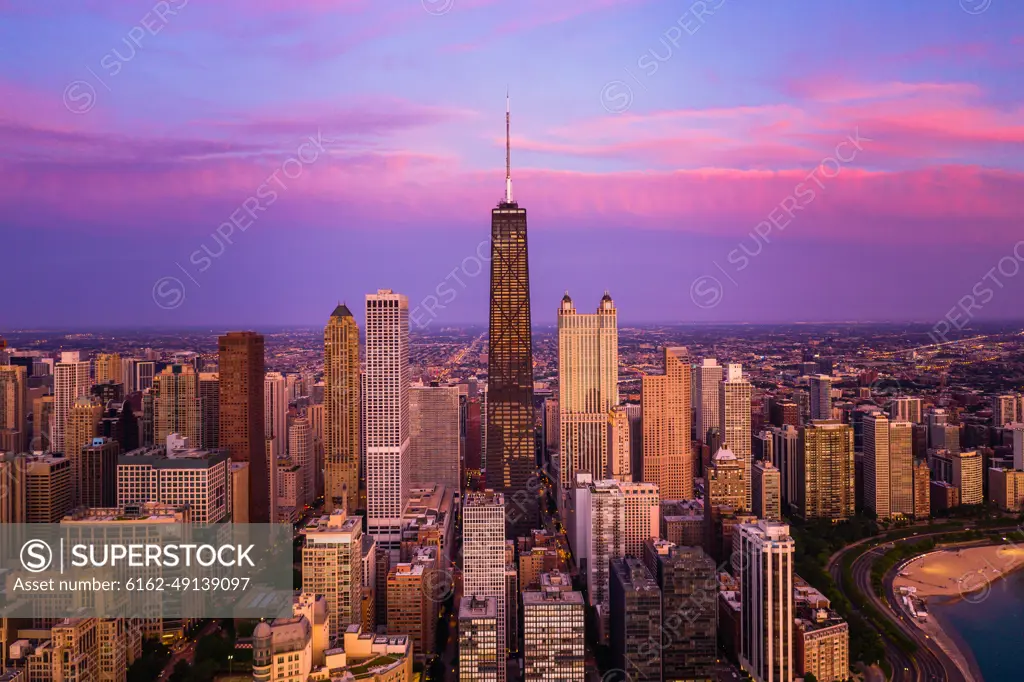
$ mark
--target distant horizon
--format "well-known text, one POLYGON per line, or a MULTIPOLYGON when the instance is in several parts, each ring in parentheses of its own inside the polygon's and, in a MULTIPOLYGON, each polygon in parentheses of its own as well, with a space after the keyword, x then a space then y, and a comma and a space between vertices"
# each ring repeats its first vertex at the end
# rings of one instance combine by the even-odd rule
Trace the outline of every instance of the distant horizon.
MULTIPOLYGON (((326 317, 324 323, 274 324, 177 325, 93 326, 22 328, 0 329, 0 337, 9 334, 41 333, 45 334, 68 333, 93 333, 131 331, 146 332, 175 331, 204 332, 273 330, 277 331, 300 330, 322 330, 326 324, 326 317)), ((885 320, 790 320, 748 322, 728 321, 698 321, 686 322, 664 321, 623 322, 620 317, 617 329, 642 329, 650 327, 706 328, 717 327, 742 328, 746 327, 857 326, 895 326, 902 325, 931 327, 935 320, 885 320)), ((979 325, 997 325, 1010 326, 1018 324, 1024 329, 1024 317, 1016 318, 976 318, 962 328, 951 330, 949 334, 969 335, 979 325)), ((432 324, 420 329, 410 324, 410 334, 427 334, 445 329, 480 329, 487 332, 488 322, 447 322, 443 324, 432 324)), ((531 329, 557 329, 557 323, 540 325, 534 324, 531 329)), ((364 323, 358 322, 361 330, 364 323)))

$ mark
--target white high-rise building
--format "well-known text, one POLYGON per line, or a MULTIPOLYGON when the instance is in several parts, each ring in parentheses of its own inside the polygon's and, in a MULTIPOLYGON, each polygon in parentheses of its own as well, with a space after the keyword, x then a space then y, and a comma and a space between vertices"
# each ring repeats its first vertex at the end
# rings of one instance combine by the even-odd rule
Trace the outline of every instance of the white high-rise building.
POLYGON ((559 370, 560 478, 563 488, 569 485, 577 472, 586 472, 597 478, 605 478, 608 466, 607 422, 609 410, 619 403, 618 376, 617 313, 610 295, 606 291, 595 314, 578 314, 567 292, 563 298, 558 313, 559 345, 559 370))
POLYGON ((301 489, 298 496, 301 505, 311 505, 316 497, 315 478, 315 465, 313 451, 312 429, 309 420, 303 416, 294 420, 289 428, 288 448, 289 456, 294 465, 298 466, 300 473, 301 489))
POLYGON ((54 398, 52 440, 51 451, 64 453, 67 421, 72 408, 79 397, 88 396, 91 388, 90 371, 90 361, 81 361, 79 351, 61 352, 61 361, 54 365, 54 398))
POLYGON ((795 544, 789 533, 788 523, 759 521, 738 526, 741 605, 741 628, 739 648, 741 666, 758 682, 792 682, 794 678, 793 651, 794 636, 793 579, 793 560, 795 544))
POLYGON ((137 383, 136 374, 137 365, 139 361, 135 358, 125 357, 121 357, 121 378, 124 386, 124 390, 126 395, 136 390, 137 383))
POLYGON ((809 403, 811 420, 826 420, 832 418, 832 380, 830 376, 826 375, 818 375, 809 378, 810 405, 809 403))
POLYGON ((603 641, 606 637, 610 604, 610 560, 627 556, 642 557, 644 541, 659 537, 660 499, 657 485, 652 483, 627 483, 611 480, 593 480, 587 473, 579 473, 573 491, 572 517, 569 530, 572 549, 585 581, 590 605, 597 609, 602 624, 600 636, 603 641))
POLYGON ((409 314, 407 297, 387 289, 366 296, 366 364, 364 397, 368 533, 374 536, 379 546, 396 554, 401 544, 401 520, 410 490, 410 447, 409 314))
POLYGON ((271 442, 271 455, 275 462, 277 458, 286 456, 288 435, 287 424, 288 402, 286 392, 286 382, 284 376, 279 372, 269 372, 265 374, 264 387, 265 435, 267 440, 271 442))
POLYGON ((613 481, 614 485, 624 494, 624 524, 625 538, 624 545, 625 555, 642 559, 644 543, 649 539, 659 537, 660 527, 660 498, 658 485, 651 483, 613 481))
POLYGON ((702 442, 706 441, 708 429, 719 428, 721 424, 719 412, 720 408, 719 385, 723 379, 723 367, 719 366, 715 358, 705 358, 695 371, 696 384, 694 388, 696 433, 697 439, 702 442))
POLYGON ((411 433, 410 437, 411 483, 412 487, 429 487, 435 484, 443 485, 450 489, 457 490, 461 489, 460 466, 460 403, 458 386, 413 386, 410 390, 410 415, 411 433))
POLYGON ((981 454, 976 450, 952 453, 952 483, 960 490, 960 505, 978 505, 984 503, 983 484, 983 460, 981 454))
POLYGON ((866 508, 873 510, 879 519, 887 519, 891 517, 890 496, 890 452, 889 419, 879 411, 873 411, 863 417, 863 466, 864 504, 866 508))
POLYGON ((745 494, 745 509, 752 509, 752 490, 751 486, 752 448, 751 412, 752 386, 742 375, 742 368, 740 364, 727 364, 724 380, 719 383, 719 432, 721 436, 721 447, 729 449, 743 464, 746 489, 745 494))
MULTIPOLYGON (((463 581, 462 602, 491 598, 495 600, 498 624, 506 623, 506 593, 505 572, 506 564, 504 495, 489 490, 485 492, 472 492, 467 495, 463 507, 463 581)), ((503 682, 507 678, 504 663, 507 659, 506 628, 498 625, 497 630, 498 669, 496 680, 503 682)))

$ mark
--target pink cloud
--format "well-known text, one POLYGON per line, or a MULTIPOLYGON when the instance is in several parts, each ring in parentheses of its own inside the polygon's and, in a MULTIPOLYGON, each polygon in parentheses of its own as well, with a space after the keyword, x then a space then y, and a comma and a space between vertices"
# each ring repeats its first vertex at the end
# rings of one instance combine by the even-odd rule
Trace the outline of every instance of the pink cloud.
POLYGON ((967 83, 850 82, 833 78, 829 81, 808 81, 790 85, 790 92, 802 95, 794 101, 722 108, 685 109, 597 116, 520 140, 516 147, 543 153, 631 161, 639 167, 653 166, 664 169, 695 168, 707 165, 747 168, 804 168, 826 156, 846 135, 857 134, 877 142, 864 160, 873 167, 900 166, 920 167, 935 162, 984 162, 1008 151, 1006 146, 1024 142, 1024 108, 989 105, 980 87, 967 83))
MULTIPOLYGON (((534 217, 536 229, 585 227, 599 225, 743 236, 801 187, 815 191, 815 198, 794 214, 793 223, 805 237, 833 241, 882 240, 909 243, 920 239, 920 231, 894 229, 912 220, 955 226, 929 231, 929 239, 953 244, 967 239, 996 243, 1019 238, 1019 221, 1024 215, 1024 174, 961 166, 945 166, 912 171, 874 172, 847 167, 831 180, 819 173, 820 186, 808 178, 808 171, 745 171, 720 167, 668 172, 582 173, 517 168, 515 179, 518 196, 534 217)), ((218 158, 199 162, 168 164, 115 163, 104 165, 2 164, 0 169, 7 181, 0 187, 0 208, 15 218, 42 220, 91 218, 109 228, 158 230, 170 228, 208 232, 251 197, 277 166, 264 160, 218 158)), ((269 208, 262 224, 294 226, 299 215, 305 227, 374 226, 405 223, 415 214, 417 223, 480 228, 500 190, 500 168, 492 172, 464 171, 450 158, 393 152, 326 156, 309 165, 280 192, 280 206, 269 208)))

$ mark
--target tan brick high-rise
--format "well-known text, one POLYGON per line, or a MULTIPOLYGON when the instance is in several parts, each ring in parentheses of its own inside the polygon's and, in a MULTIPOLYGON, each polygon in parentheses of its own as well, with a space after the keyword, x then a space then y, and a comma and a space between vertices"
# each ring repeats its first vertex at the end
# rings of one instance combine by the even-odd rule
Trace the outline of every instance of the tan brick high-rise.
POLYGON ((7 444, 6 449, 16 452, 24 452, 28 446, 27 421, 27 380, 25 368, 19 365, 5 365, 0 367, 0 430, 6 437, 7 444))
POLYGON ((154 377, 154 441, 156 445, 163 445, 170 434, 175 433, 188 438, 192 447, 200 447, 202 443, 202 416, 199 383, 199 375, 191 365, 176 364, 168 367, 154 377))
POLYGON ((618 404, 618 376, 617 313, 610 295, 606 292, 594 314, 578 314, 568 293, 563 298, 557 313, 559 350, 558 369, 560 444, 560 479, 563 487, 568 487, 578 473, 590 473, 596 480, 608 476, 607 420, 610 409, 618 404))
POLYGON ((664 352, 665 374, 644 376, 642 380, 643 482, 658 484, 662 500, 684 500, 693 498, 693 458, 690 434, 691 426, 691 370, 689 353, 685 347, 665 347, 664 352))
MULTIPOLYGON (((99 353, 94 357, 95 383, 100 384, 109 382, 120 383, 124 383, 123 379, 122 360, 120 355, 116 353, 110 354, 99 353)), ((125 386, 125 394, 130 393, 133 387, 125 386)))

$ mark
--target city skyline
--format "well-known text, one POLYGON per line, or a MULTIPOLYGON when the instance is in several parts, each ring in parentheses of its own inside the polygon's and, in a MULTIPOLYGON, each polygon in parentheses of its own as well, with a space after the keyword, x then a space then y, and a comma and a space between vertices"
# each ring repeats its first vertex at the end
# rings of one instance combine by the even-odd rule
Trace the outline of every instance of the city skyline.
MULTIPOLYGON (((321 3, 285 10, 266 5, 206 7, 177 0, 177 12, 145 24, 127 8, 9 6, 11 56, 18 66, 0 85, 12 109, 3 132, 9 185, 0 195, 8 244, 29 254, 45 241, 54 281, 10 302, 8 324, 51 327, 97 323, 87 304, 110 285, 85 269, 102 252, 134 265, 119 272, 121 304, 102 315, 110 325, 251 325, 270 315, 280 324, 316 324, 338 293, 351 300, 385 285, 408 294, 412 310, 444 284, 451 288, 431 325, 482 322, 487 297, 484 218, 466 207, 492 205, 500 192, 500 97, 508 86, 517 116, 517 196, 533 208, 533 319, 552 322, 561 291, 610 290, 629 321, 744 321, 940 319, 1008 256, 973 319, 1011 316, 1020 258, 1014 226, 1024 211, 1019 146, 1021 87, 1011 77, 1019 63, 1019 6, 1012 3, 930 3, 869 3, 857 8, 805 8, 793 15, 722 1, 704 3, 705 15, 665 2, 571 2, 554 14, 539 2, 511 5, 480 0, 417 4, 392 10, 321 3), (217 231, 289 160, 287 189, 232 231, 229 245, 217 231), (815 170, 824 170, 814 199, 779 220, 815 170), (60 46, 50 60, 27 59, 28 49, 43 42, 60 46), (259 88, 243 67, 253 49, 260 50, 259 88), (756 38, 768 32, 789 49, 766 50, 756 38), (358 254, 343 271, 331 267, 338 252, 358 254), (215 64, 207 77, 195 77, 198 62, 215 64), (228 27, 220 48, 207 31, 228 27), (577 47, 605 45, 596 60, 577 47), (289 77, 300 67, 310 80, 289 77)), ((23 262, 5 272, 11 282, 31 276, 23 262)))
POLYGON ((1010 0, 801 3, 724 0, 299 0, 1 1, 0 234, 9 253, 0 281, 9 290, 0 317, 0 539, 13 542, 0 559, 0 682, 66 680, 466 682, 587 682, 615 680, 795 681, 1013 679, 1024 548, 1024 235, 1024 5, 1010 0))

